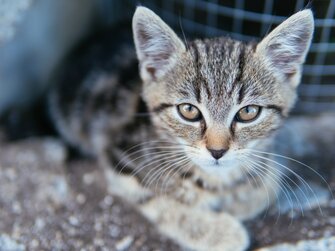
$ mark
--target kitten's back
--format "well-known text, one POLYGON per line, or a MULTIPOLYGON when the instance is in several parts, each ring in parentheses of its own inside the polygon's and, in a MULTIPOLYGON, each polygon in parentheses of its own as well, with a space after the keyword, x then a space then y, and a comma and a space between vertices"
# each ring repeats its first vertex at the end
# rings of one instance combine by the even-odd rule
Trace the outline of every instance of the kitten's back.
MULTIPOLYGON (((76 49, 66 61, 65 66, 60 69, 58 73, 54 84, 49 96, 49 111, 52 121, 54 121, 56 129, 67 142, 87 154, 94 154, 92 143, 91 132, 93 130, 98 131, 93 127, 107 126, 111 129, 124 126, 130 118, 129 114, 134 112, 138 100, 140 85, 138 73, 138 62, 135 55, 132 43, 132 33, 129 31, 130 23, 125 23, 110 30, 100 32, 87 39, 83 44, 76 49), (106 121, 113 120, 113 125, 106 121)), ((104 128, 99 128, 102 132, 104 128)))

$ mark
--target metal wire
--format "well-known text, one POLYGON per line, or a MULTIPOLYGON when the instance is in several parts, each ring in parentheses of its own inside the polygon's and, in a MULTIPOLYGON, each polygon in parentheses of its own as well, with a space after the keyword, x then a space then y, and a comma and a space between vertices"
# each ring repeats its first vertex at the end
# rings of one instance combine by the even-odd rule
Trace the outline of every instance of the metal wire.
MULTIPOLYGON (((335 110, 335 1, 329 0, 324 0, 314 1, 311 5, 308 0, 256 0, 252 1, 236 0, 142 0, 141 4, 150 8, 156 12, 170 25, 177 31, 181 31, 181 25, 188 38, 196 36, 207 37, 227 35, 233 38, 246 41, 254 40, 258 40, 269 32, 274 26, 279 24, 289 16, 308 5, 312 8, 315 18, 315 35, 304 69, 302 83, 299 88, 300 96, 296 111, 303 112, 314 113, 327 110, 335 110)), ((135 6, 138 3, 133 0, 127 0, 135 6)))

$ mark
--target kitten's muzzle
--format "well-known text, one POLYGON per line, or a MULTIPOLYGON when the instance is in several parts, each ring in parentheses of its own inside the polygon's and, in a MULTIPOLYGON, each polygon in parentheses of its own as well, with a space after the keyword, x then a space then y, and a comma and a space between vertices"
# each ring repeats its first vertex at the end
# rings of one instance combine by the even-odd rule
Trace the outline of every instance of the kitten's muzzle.
POLYGON ((207 148, 208 150, 211 154, 216 160, 220 159, 227 151, 229 149, 218 149, 220 150, 211 149, 207 148))

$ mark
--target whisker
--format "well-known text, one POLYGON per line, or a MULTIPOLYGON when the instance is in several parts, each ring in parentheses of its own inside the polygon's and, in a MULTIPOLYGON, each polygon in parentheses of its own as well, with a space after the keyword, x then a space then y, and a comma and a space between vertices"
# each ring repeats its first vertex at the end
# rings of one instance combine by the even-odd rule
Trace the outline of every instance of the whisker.
MULTIPOLYGON (((121 169, 119 169, 119 174, 128 166, 135 166, 133 167, 134 171, 133 172, 140 166, 148 162, 148 161, 152 161, 165 155, 170 153, 170 151, 166 152, 160 152, 162 153, 151 152, 141 155, 133 159, 130 159, 123 163, 123 165, 121 169), (136 162, 137 161, 140 163, 136 164, 136 162), (150 157, 150 156, 154 156, 155 157, 150 157), (144 159, 143 161, 140 159, 144 159)), ((117 169, 117 168, 118 167, 114 168, 117 169)))
MULTIPOLYGON (((168 170, 183 163, 187 161, 186 157, 183 156, 179 158, 178 157, 177 161, 173 160, 175 161, 171 166, 171 160, 156 170, 155 171, 146 182, 144 186, 146 187, 150 187, 152 183, 156 181, 158 184, 158 182, 161 176, 162 175, 168 170), (158 176, 159 178, 157 178, 158 176)), ((145 181, 146 179, 146 178, 142 180, 145 181)), ((156 192, 155 189, 154 191, 156 192)))
MULTIPOLYGON (((281 178, 281 175, 279 175, 271 171, 274 171, 272 167, 267 165, 265 164, 267 163, 260 162, 256 162, 254 161, 253 163, 259 171, 260 171, 278 185, 279 189, 284 193, 284 195, 288 201, 291 209, 291 213, 293 213, 293 201, 291 196, 287 188, 291 191, 298 202, 299 202, 297 195, 295 193, 292 188, 285 180, 281 178), (266 171, 270 172, 273 176, 268 176, 268 174, 266 171), (269 169, 265 167, 270 167, 270 169, 269 169), (260 165, 262 164, 266 166, 264 166, 260 165)), ((278 221, 282 211, 278 211, 278 216, 276 220, 276 225, 278 221)), ((278 203, 279 201, 279 197, 276 191, 277 190, 274 190, 278 203)), ((302 206, 299 204, 300 206, 302 215, 304 215, 302 206)), ((280 170, 274 170, 277 172, 280 170)), ((292 224, 292 220, 291 218, 291 222, 292 224)))
MULTIPOLYGON (((170 150, 172 151, 173 150, 178 151, 176 150, 184 151, 187 149, 187 150, 191 152, 194 151, 195 147, 191 147, 187 145, 184 145, 184 147, 179 145, 175 145, 177 146, 154 146, 142 148, 136 151, 129 154, 123 154, 123 158, 122 156, 121 159, 115 167, 115 169, 119 169, 120 170, 119 173, 121 173, 125 167, 131 163, 132 163, 146 155, 142 155, 134 159, 131 159, 131 157, 141 152, 147 152, 150 150, 157 150, 152 153, 154 154, 158 154, 159 152, 163 152, 162 149, 166 151, 170 150), (122 163, 123 163, 123 165, 121 169, 119 168, 122 163), (124 160, 127 159, 127 162, 124 160), (186 148, 191 148, 189 149, 186 148)), ((151 154, 150 152, 146 154, 151 154)), ((129 152, 129 151, 130 150, 126 151, 129 152)), ((137 144, 140 145, 142 144, 137 144)))
MULTIPOLYGON (((268 198, 269 198, 269 194, 266 186, 263 180, 263 178, 268 178, 274 182, 280 189, 282 189, 279 177, 277 177, 273 172, 274 177, 270 176, 268 176, 268 173, 267 173, 263 170, 250 160, 248 158, 248 160, 255 172, 259 174, 257 175, 260 175, 263 185, 267 193, 268 198)), ((275 194, 277 202, 278 200, 279 202, 279 196, 276 189, 271 186, 270 184, 270 187, 273 191, 275 194)), ((286 190, 283 190, 284 194, 289 201, 292 201, 290 196, 287 191, 285 187, 283 188, 286 190)), ((276 224, 277 224, 281 214, 281 213, 279 210, 275 225, 276 224)))
MULTIPOLYGON (((155 146, 155 144, 169 144, 171 146, 181 147, 186 146, 193 147, 192 145, 179 143, 174 143, 169 141, 157 140, 151 140, 153 141, 148 141, 142 142, 138 144, 132 146, 126 150, 125 149, 124 154, 126 154, 132 150, 136 148, 141 147, 147 145, 155 146)), ((159 145, 161 146, 156 145, 156 147, 162 147, 165 145, 159 145)))
POLYGON ((183 165, 185 163, 183 162, 189 159, 185 156, 183 157, 185 158, 177 159, 177 162, 173 163, 173 165, 171 166, 169 166, 163 170, 164 171, 160 173, 157 178, 156 186, 158 185, 158 181, 161 179, 164 174, 164 172, 175 166, 179 165, 183 165))
MULTIPOLYGON (((124 168, 125 168, 132 163, 136 165, 136 163, 135 162, 143 158, 147 157, 151 155, 162 156, 163 154, 174 153, 178 153, 182 154, 185 152, 182 150, 176 150, 168 149, 170 150, 158 151, 150 152, 146 152, 146 153, 139 156, 133 159, 130 158, 127 162, 124 162, 122 167, 119 172, 120 173, 122 172, 124 168)), ((143 150, 140 150, 136 152, 138 153, 142 151, 143 150)), ((117 166, 114 168, 117 169, 117 166)), ((122 161, 118 162, 121 163, 122 161)))
MULTIPOLYGON (((242 169, 246 175, 247 178, 249 183, 251 184, 248 174, 252 177, 253 181, 259 186, 259 184, 254 175, 253 175, 251 171, 252 171, 254 171, 255 171, 255 170, 252 166, 247 163, 244 162, 242 165, 242 169), (243 165, 247 165, 248 168, 244 168, 246 167, 243 165), (249 168, 250 169, 252 170, 250 171, 249 168)), ((270 197, 267 189, 264 182, 263 183, 262 177, 256 170, 256 176, 257 175, 260 176, 260 179, 265 190, 267 194, 267 206, 264 218, 267 215, 269 207, 270 207, 270 201, 269 197, 270 197)), ((243 158, 242 161, 244 160, 243 158)))
POLYGON ((163 169, 167 166, 174 162, 174 161, 178 161, 183 159, 186 157, 184 156, 178 156, 180 157, 171 156, 171 158, 160 160, 159 166, 157 167, 153 166, 153 168, 147 172, 143 179, 143 183, 147 178, 148 175, 150 178, 148 178, 148 183, 151 179, 151 178, 155 178, 156 173, 163 169), (153 172, 154 172, 151 176, 149 175, 153 172))
MULTIPOLYGON (((283 178, 280 177, 284 177, 286 178, 290 181, 305 195, 305 199, 308 200, 308 198, 304 193, 304 192, 294 180, 290 178, 287 174, 280 170, 274 168, 266 163, 265 163, 261 161, 254 160, 254 162, 257 166, 261 168, 265 171, 270 171, 268 172, 274 171, 275 171, 280 175, 277 175, 274 173, 273 172, 271 173, 276 175, 275 176, 279 179, 279 184, 283 184, 288 187, 295 197, 298 202, 300 201, 293 190, 290 184, 283 178)), ((290 205, 293 206, 293 201, 291 199, 292 204, 290 205)))
POLYGON ((140 149, 127 155, 126 155, 122 158, 120 160, 116 166, 115 165, 115 169, 119 169, 120 170, 119 172, 120 174, 123 170, 125 168, 131 164, 132 163, 136 164, 135 162, 141 159, 151 155, 163 153, 172 152, 172 150, 170 151, 155 151, 149 152, 146 150, 158 150, 153 148, 151 149, 140 149), (144 153, 138 156, 139 157, 132 158, 133 156, 142 152, 144 153), (122 163, 122 168, 120 168, 120 166, 122 163))
MULTIPOLYGON (((152 166, 157 163, 168 160, 170 158, 172 159, 176 157, 176 153, 174 152, 169 152, 171 153, 160 154, 156 154, 153 158, 147 159, 144 163, 140 163, 134 170, 131 174, 132 176, 136 176, 138 173, 142 171, 146 168, 152 166)), ((182 155, 181 153, 178 154, 182 155)))
MULTIPOLYGON (((309 207, 312 208, 312 206, 309 200, 309 199, 303 189, 291 178, 284 172, 280 170, 277 169, 276 171, 281 175, 292 183, 300 191, 307 202, 309 207)), ((303 211, 303 207, 301 201, 298 197, 294 191, 294 190, 290 184, 284 179, 282 179, 283 183, 288 187, 293 194, 296 200, 300 207, 302 215, 304 215, 303 211)), ((267 165, 261 161, 257 163, 260 163, 266 166, 264 167, 266 170, 267 165)))
POLYGON ((186 178, 187 172, 188 174, 191 168, 192 168, 193 164, 190 160, 187 166, 187 170, 185 171, 183 176, 182 178, 183 182, 186 178))
MULTIPOLYGON (((182 167, 178 166, 170 170, 169 172, 166 176, 164 176, 168 178, 164 181, 162 183, 160 194, 164 195, 164 193, 167 193, 163 191, 167 191, 167 187, 169 182, 178 172, 180 168, 185 168, 184 166, 182 167), (169 176, 172 171, 174 171, 174 173, 170 176, 169 176)), ((187 160, 183 163, 182 164, 187 166, 188 170, 192 167, 192 163, 189 159, 185 159, 187 160)))
POLYGON ((334 194, 333 196, 332 190, 329 184, 323 176, 318 172, 310 166, 300 161, 290 157, 279 154, 268 152, 251 149, 247 149, 250 151, 256 152, 258 153, 265 154, 273 156, 278 157, 292 161, 305 167, 312 171, 315 174, 326 184, 329 191, 331 194, 333 200, 334 198, 334 194))
MULTIPOLYGON (((314 191, 306 181, 298 174, 289 168, 282 164, 276 161, 271 159, 271 158, 264 157, 256 154, 251 154, 254 156, 271 162, 279 166, 284 168, 286 170, 292 174, 296 177, 297 177, 299 181, 303 183, 313 195, 313 197, 317 200, 318 208, 322 216, 323 214, 319 200, 314 191)), ((304 192, 303 194, 305 194, 304 192)), ((299 186, 298 187, 299 189, 299 186)), ((309 200, 308 201, 309 203, 309 200)))

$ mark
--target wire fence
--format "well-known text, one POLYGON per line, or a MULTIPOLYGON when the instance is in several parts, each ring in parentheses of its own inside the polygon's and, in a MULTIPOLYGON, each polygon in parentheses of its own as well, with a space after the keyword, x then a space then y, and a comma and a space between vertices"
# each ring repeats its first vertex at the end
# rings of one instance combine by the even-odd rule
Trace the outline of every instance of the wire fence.
MULTIPOLYGON (((141 4, 148 7, 153 10, 177 31, 183 30, 188 38, 199 37, 209 37, 227 35, 233 38, 245 41, 258 40, 263 37, 273 28, 294 13, 305 8, 307 6, 312 8, 315 18, 315 35, 304 68, 302 83, 299 88, 300 98, 295 112, 312 113, 323 111, 335 110, 335 1, 331 0, 316 0, 313 2, 302 0, 255 0, 251 1, 237 0, 142 0, 141 4)), ((134 10, 128 6, 134 6, 139 3, 129 0, 127 10, 134 10)), ((114 0, 105 0, 105 2, 109 2, 114 0)))

